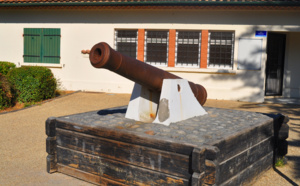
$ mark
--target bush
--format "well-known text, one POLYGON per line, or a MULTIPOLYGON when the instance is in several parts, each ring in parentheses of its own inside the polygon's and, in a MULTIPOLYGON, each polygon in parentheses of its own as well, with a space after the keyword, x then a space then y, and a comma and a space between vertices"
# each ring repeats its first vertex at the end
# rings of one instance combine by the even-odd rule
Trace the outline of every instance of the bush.
POLYGON ((13 95, 11 91, 11 87, 5 76, 0 73, 0 110, 1 110, 5 108, 13 106, 14 102, 13 95))
POLYGON ((7 74, 10 70, 15 68, 17 66, 13 63, 0 61, 0 73, 3 75, 7 75, 7 74))
POLYGON ((51 71, 44 67, 31 66, 27 67, 14 68, 8 72, 7 78, 12 85, 18 101, 21 102, 36 102, 51 98, 55 96, 55 92, 57 84, 55 79, 51 71))

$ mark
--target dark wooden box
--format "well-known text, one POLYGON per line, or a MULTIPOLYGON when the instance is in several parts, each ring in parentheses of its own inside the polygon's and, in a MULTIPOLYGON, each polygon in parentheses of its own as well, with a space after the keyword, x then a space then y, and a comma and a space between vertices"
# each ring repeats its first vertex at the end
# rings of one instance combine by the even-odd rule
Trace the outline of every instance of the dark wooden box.
POLYGON ((281 115, 269 116, 257 113, 211 108, 206 108, 208 115, 193 118, 167 126, 138 122, 124 118, 126 108, 121 107, 55 118, 51 117, 46 121, 47 147, 47 169, 48 173, 59 172, 64 173, 92 183, 103 185, 238 185, 249 182, 260 173, 272 167, 275 154, 285 155, 287 147, 285 140, 288 136, 287 132, 280 133, 280 128, 286 128, 288 119, 281 115), (278 144, 284 144, 278 148, 278 144))

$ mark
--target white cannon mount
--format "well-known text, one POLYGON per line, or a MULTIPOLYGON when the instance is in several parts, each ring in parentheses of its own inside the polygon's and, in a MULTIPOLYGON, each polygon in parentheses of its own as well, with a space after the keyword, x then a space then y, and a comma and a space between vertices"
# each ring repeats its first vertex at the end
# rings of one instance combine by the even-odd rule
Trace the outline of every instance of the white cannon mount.
POLYGON ((207 114, 206 112, 197 100, 192 91, 187 80, 183 79, 164 79, 163 82, 161 93, 151 91, 148 88, 135 83, 131 97, 125 117, 129 119, 133 119, 137 121, 162 124, 168 126, 172 123, 182 121, 190 118, 207 114))

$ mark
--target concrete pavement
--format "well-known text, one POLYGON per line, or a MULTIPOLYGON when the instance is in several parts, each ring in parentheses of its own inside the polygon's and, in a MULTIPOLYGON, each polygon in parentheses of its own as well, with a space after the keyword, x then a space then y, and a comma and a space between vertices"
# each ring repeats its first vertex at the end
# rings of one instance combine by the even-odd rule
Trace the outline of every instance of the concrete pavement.
POLYGON ((43 104, 34 106, 30 108, 0 115, 0 124, 1 128, 0 133, 1 140, 0 141, 0 185, 90 185, 87 183, 79 180, 59 173, 49 174, 46 171, 46 156, 47 156, 45 143, 46 139, 45 128, 45 122, 48 117, 53 116, 60 116, 102 109, 104 108, 125 105, 129 102, 130 95, 112 94, 88 93, 76 93, 71 95, 56 99, 43 104))

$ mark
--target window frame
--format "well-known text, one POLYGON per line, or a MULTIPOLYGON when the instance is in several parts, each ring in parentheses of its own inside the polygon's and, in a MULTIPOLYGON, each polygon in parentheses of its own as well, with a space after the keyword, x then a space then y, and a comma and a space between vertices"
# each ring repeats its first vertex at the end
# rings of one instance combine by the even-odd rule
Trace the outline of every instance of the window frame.
MULTIPOLYGON (((176 30, 175 48, 175 67, 181 67, 194 68, 198 68, 200 67, 201 57, 201 45, 202 39, 201 41, 202 34, 202 30, 176 30), (178 39, 179 32, 186 32, 184 33, 193 32, 198 32, 199 36, 198 41, 198 52, 197 57, 198 55, 197 64, 197 65, 182 64, 178 64, 178 53, 179 37, 178 39)), ((190 42, 189 40, 195 40, 193 39, 188 39, 188 45, 189 43, 190 45, 189 41, 190 42)), ((184 42, 183 44, 185 44, 184 42)))
MULTIPOLYGON (((220 69, 233 69, 234 67, 234 56, 235 38, 235 31, 229 31, 213 30, 209 30, 208 37, 208 41, 207 58, 207 68, 213 69, 211 68, 220 69), (215 64, 211 64, 210 59, 211 41, 211 33, 213 32, 226 33, 230 33, 232 34, 231 43, 231 64, 229 65, 215 64)), ((221 38, 220 43, 221 45, 222 41, 225 41, 225 45, 227 41, 228 40, 222 40, 221 38)))
MULTIPOLYGON (((115 46, 115 50, 122 53, 118 48, 118 43, 131 43, 135 43, 135 56, 134 58, 136 59, 138 55, 138 29, 115 29, 115 33, 114 35, 115 43, 114 41, 115 46), (118 37, 118 32, 121 31, 134 31, 136 32, 136 36, 133 41, 133 37, 129 37, 122 41, 122 37, 118 37), (118 40, 120 39, 121 41, 119 42, 118 40), (128 41, 129 38, 129 42, 128 41)), ((129 55, 129 57, 133 57, 131 56, 129 55)))
MULTIPOLYGON (((151 65, 156 66, 162 67, 166 67, 168 66, 169 52, 169 37, 170 31, 168 30, 145 30, 145 34, 144 47, 144 62, 151 65), (152 38, 151 39, 150 38, 151 42, 148 42, 148 32, 167 32, 167 38, 164 38, 167 40, 162 44, 166 44, 166 57, 165 62, 148 61, 147 58, 148 57, 147 53, 147 44, 149 43, 154 44, 156 43, 152 43, 152 39, 156 41, 159 40, 164 40, 161 38, 156 39, 152 38)), ((156 44, 160 44, 162 43, 158 43, 156 44)))

